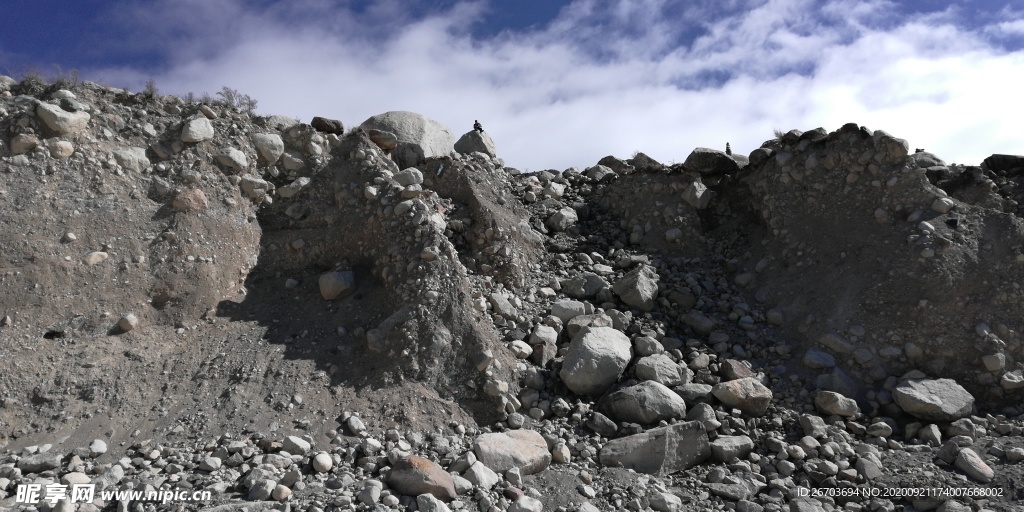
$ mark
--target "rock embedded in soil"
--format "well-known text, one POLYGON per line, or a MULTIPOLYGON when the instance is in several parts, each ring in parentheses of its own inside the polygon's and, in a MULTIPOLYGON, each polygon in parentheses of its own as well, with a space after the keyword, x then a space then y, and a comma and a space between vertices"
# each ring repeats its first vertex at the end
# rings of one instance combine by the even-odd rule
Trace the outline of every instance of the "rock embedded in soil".
POLYGON ((319 278, 318 283, 321 295, 324 300, 335 300, 349 295, 355 291, 355 274, 351 271, 333 271, 322 274, 319 278))
POLYGON ((36 109, 36 113, 46 126, 58 136, 78 134, 86 129, 91 118, 89 114, 85 112, 69 112, 56 105, 48 103, 40 103, 36 109))
POLYGON ((135 314, 129 313, 124 316, 118 321, 117 325, 119 329, 123 332, 128 332, 133 330, 139 325, 139 321, 135 314))

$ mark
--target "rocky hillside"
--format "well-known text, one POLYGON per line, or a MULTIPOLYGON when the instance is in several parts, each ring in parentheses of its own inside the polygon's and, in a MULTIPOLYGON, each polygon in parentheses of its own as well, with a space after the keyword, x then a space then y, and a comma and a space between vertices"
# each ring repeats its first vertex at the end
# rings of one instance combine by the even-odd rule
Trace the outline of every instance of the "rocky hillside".
POLYGON ((627 160, 609 156, 589 168, 522 174, 505 166, 488 132, 474 129, 457 138, 448 128, 419 114, 388 111, 346 131, 336 120, 255 116, 228 105, 132 93, 87 82, 49 85, 0 77, 0 508, 49 510, 462 510, 487 512, 628 510, 832 511, 1013 510, 1024 497, 1024 355, 1019 331, 1024 277, 1023 156, 994 155, 977 167, 954 166, 885 132, 848 123, 837 130, 789 131, 743 156, 702 147, 692 151, 682 164, 664 165, 640 153, 627 160), (94 482, 99 490, 209 491, 204 500, 167 502, 98 496, 91 502, 18 503, 19 487, 94 482))

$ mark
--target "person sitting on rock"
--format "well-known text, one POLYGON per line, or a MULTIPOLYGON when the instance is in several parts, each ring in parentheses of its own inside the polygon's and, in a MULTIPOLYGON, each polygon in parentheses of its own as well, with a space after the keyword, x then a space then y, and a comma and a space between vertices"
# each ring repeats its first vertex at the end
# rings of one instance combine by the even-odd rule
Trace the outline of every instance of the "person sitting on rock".
POLYGON ((482 133, 484 131, 481 124, 478 120, 475 120, 473 127, 474 130, 482 133))

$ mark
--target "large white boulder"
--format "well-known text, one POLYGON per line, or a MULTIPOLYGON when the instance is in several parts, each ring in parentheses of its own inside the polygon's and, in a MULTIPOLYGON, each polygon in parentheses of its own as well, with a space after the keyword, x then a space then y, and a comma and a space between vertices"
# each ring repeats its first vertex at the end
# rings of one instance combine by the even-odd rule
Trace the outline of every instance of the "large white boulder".
POLYGON ((393 160, 402 168, 415 166, 429 158, 450 155, 454 150, 455 137, 452 132, 443 124, 416 113, 405 111, 392 111, 370 117, 359 126, 366 131, 373 129, 394 133, 398 140, 398 144, 392 155, 393 160))
POLYGON ((78 133, 84 130, 87 126, 91 116, 85 112, 69 112, 64 110, 59 106, 47 103, 40 103, 36 109, 36 113, 46 126, 58 135, 69 135, 78 133))
POLYGON ((454 149, 461 154, 470 154, 476 152, 483 153, 493 158, 497 156, 495 143, 488 133, 481 131, 473 130, 463 135, 454 145, 454 149))

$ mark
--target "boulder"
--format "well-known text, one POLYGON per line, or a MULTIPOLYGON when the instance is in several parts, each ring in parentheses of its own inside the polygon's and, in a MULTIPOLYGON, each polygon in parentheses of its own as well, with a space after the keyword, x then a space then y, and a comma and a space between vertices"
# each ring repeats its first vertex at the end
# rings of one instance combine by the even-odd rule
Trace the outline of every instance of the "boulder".
POLYGON ((40 140, 35 135, 29 134, 19 134, 11 139, 9 146, 11 155, 18 155, 26 153, 34 149, 40 145, 40 140))
POLYGON ((288 184, 276 190, 278 195, 283 198, 290 198, 295 196, 308 187, 311 182, 311 178, 307 177, 300 177, 288 184))
POLYGON ((695 333, 706 336, 710 334, 717 326, 717 322, 698 311, 691 311, 683 316, 681 320, 692 329, 695 333))
POLYGON ((601 277, 591 272, 583 272, 567 280, 562 283, 562 292, 571 297, 578 299, 588 299, 593 297, 602 289, 608 287, 608 283, 601 277))
POLYGON ((735 172, 739 170, 739 165, 731 156, 722 151, 708 148, 695 148, 688 156, 682 165, 683 169, 690 172, 694 172, 702 174, 715 174, 735 172))
POLYGON ((823 390, 818 390, 815 396, 814 402, 816 407, 822 414, 829 415, 837 415, 847 417, 853 417, 860 413, 859 407, 855 400, 847 397, 835 392, 823 390))
POLYGON ((879 154, 875 159, 880 159, 879 163, 884 164, 898 164, 903 162, 908 155, 909 149, 909 144, 905 139, 897 138, 882 130, 875 130, 872 135, 872 140, 875 149, 879 154))
POLYGON ((910 379, 899 383, 893 391, 893 397, 896 403, 907 413, 922 420, 937 422, 950 422, 971 414, 975 398, 965 389, 952 379, 910 379))
POLYGON ((704 209, 708 207, 715 194, 713 191, 708 190, 707 186, 698 179, 692 182, 684 191, 682 196, 685 201, 696 209, 704 209))
POLYGON ((479 436, 474 443, 474 452, 478 460, 494 471, 501 473, 517 467, 524 476, 542 471, 551 463, 551 456, 544 438, 541 434, 531 430, 520 429, 501 433, 489 433, 479 436))
POLYGON ((543 502, 535 498, 526 495, 518 497, 508 508, 506 512, 543 512, 543 502))
POLYGON ((146 155, 146 149, 139 147, 131 147, 117 150, 113 152, 116 162, 123 168, 138 173, 140 173, 149 168, 150 162, 146 155))
POLYGON ((744 435, 734 436, 729 436, 721 435, 711 442, 712 459, 718 462, 729 462, 736 458, 744 458, 754 449, 754 443, 750 437, 744 435))
POLYGON ((932 153, 925 151, 917 151, 909 156, 917 168, 926 168, 940 166, 944 167, 948 165, 945 162, 932 153))
POLYGON ((205 117, 198 117, 189 121, 183 126, 181 136, 182 141, 188 143, 195 143, 205 141, 213 138, 214 134, 214 129, 210 120, 205 117))
POLYGON ((984 159, 983 164, 987 169, 994 172, 1007 171, 1017 168, 1024 168, 1024 156, 1020 155, 998 154, 994 154, 984 159))
POLYGON ((501 481, 501 477, 482 462, 478 461, 472 464, 465 472, 462 476, 475 486, 488 490, 492 488, 501 481))
POLYGON ((331 134, 336 134, 340 135, 344 133, 344 128, 342 122, 338 120, 314 116, 311 122, 311 126, 318 131, 331 134))
POLYGON ((176 211, 188 212, 189 211, 203 211, 207 209, 209 204, 206 196, 201 189, 182 189, 176 194, 172 202, 172 208, 176 211))
POLYGON ((632 167, 642 170, 646 169, 653 170, 662 170, 666 166, 642 152, 637 152, 629 162, 632 167))
POLYGON ((247 174, 242 176, 239 182, 239 185, 243 193, 250 199, 259 199, 265 196, 271 185, 271 184, 257 177, 247 174))
POLYGON ((270 499, 274 490, 278 484, 276 481, 269 479, 264 479, 256 482, 249 490, 247 497, 247 501, 262 501, 270 499))
POLYGON ((74 152, 75 148, 70 142, 62 140, 56 140, 50 139, 46 144, 51 156, 56 159, 63 160, 69 158, 74 152))
POLYGON ((664 420, 680 419, 686 416, 686 404, 682 398, 664 385, 653 381, 645 381, 635 385, 620 389, 610 394, 602 400, 602 407, 610 417, 618 421, 648 425, 664 420))
POLYGON ((311 460, 311 465, 316 473, 327 473, 333 468, 334 464, 333 459, 329 453, 325 452, 320 452, 311 460))
POLYGON ((224 148, 214 154, 215 159, 222 165, 238 172, 244 172, 248 167, 248 160, 243 152, 233 147, 224 148))
POLYGON ((540 324, 536 327, 528 339, 528 342, 532 350, 531 359, 534 363, 541 367, 546 367, 548 363, 556 357, 557 353, 557 346, 558 332, 553 328, 549 326, 540 324))
POLYGON ((567 322, 573 318, 582 315, 586 313, 585 305, 579 301, 566 299, 562 299, 551 304, 551 314, 556 317, 562 320, 563 323, 567 322))
POLYGON ((727 406, 736 408, 751 416, 762 416, 766 413, 773 396, 771 391, 755 378, 744 378, 716 384, 711 391, 717 399, 727 406))
POLYGON ((454 145, 454 150, 461 154, 470 154, 475 152, 479 152, 487 155, 493 158, 497 156, 495 143, 487 132, 473 130, 464 134, 460 138, 454 145))
POLYGON ((637 378, 647 381, 653 381, 671 387, 683 383, 683 372, 679 364, 672 360, 667 354, 660 353, 643 357, 636 362, 634 369, 637 378))
POLYGON ((384 130, 371 129, 367 133, 370 140, 382 150, 389 153, 398 147, 399 141, 397 137, 394 133, 384 130))
POLYGON ((420 512, 451 512, 451 509, 446 504, 430 494, 421 494, 416 497, 416 509, 420 512))
POLYGON ((312 448, 309 442, 297 436, 289 436, 284 439, 281 449, 291 454, 305 455, 312 448))
POLYGON ((637 169, 635 166, 625 161, 611 155, 599 159, 597 165, 604 166, 619 174, 628 174, 633 172, 637 169))
POLYGON ((583 329, 573 337, 566 352, 559 375, 567 387, 578 395, 601 395, 613 384, 617 381, 632 357, 632 348, 630 340, 621 332, 609 327, 588 327, 583 329))
POLYGON ((398 184, 402 186, 419 185, 423 183, 423 175, 421 171, 414 167, 404 169, 397 173, 393 177, 398 184))
POLYGON ((450 501, 457 497, 453 477, 438 464, 428 459, 414 455, 398 458, 388 475, 388 486, 403 495, 416 496, 423 494, 429 494, 441 500, 450 501))
POLYGON ((571 208, 562 208, 550 216, 545 222, 547 227, 554 231, 559 232, 564 231, 574 225, 578 220, 578 216, 575 210, 571 208))
POLYGON ((260 133, 252 136, 252 141, 260 157, 270 164, 275 164, 283 154, 285 149, 283 140, 279 134, 260 133))
POLYGON ((447 156, 454 150, 454 136, 448 128, 439 122, 427 118, 420 114, 404 111, 392 111, 370 117, 359 126, 368 131, 374 129, 390 132, 396 136, 398 143, 392 156, 396 163, 403 168, 417 165, 429 158, 447 156))
POLYGON ((604 165, 599 164, 589 168, 584 173, 585 176, 597 182, 609 181, 614 179, 617 177, 617 173, 612 169, 604 165))
POLYGON ((704 426, 700 422, 690 421, 653 429, 634 435, 612 440, 605 444, 599 452, 599 461, 604 466, 619 466, 643 473, 664 476, 691 468, 707 460, 711 455, 711 448, 704 426))
POLYGON ((91 117, 87 112, 69 112, 56 105, 45 103, 40 103, 35 112, 47 127, 59 136, 77 134, 85 130, 91 117))
POLYGON ((659 277, 654 267, 647 265, 641 265, 629 272, 621 279, 615 283, 612 289, 620 298, 624 302, 631 307, 645 312, 653 310, 659 289, 659 277))
POLYGON ((574 317, 565 324, 565 330, 570 338, 576 335, 583 327, 613 327, 614 323, 613 319, 609 316, 603 313, 594 313, 596 314, 581 315, 574 317))
POLYGON ((106 453, 108 449, 107 443, 101 439, 94 439, 90 444, 88 448, 89 450, 89 456, 92 458, 96 458, 106 453))
POLYGON ((954 462, 954 465, 972 479, 981 483, 990 483, 994 476, 994 471, 972 448, 962 448, 958 453, 954 462))

